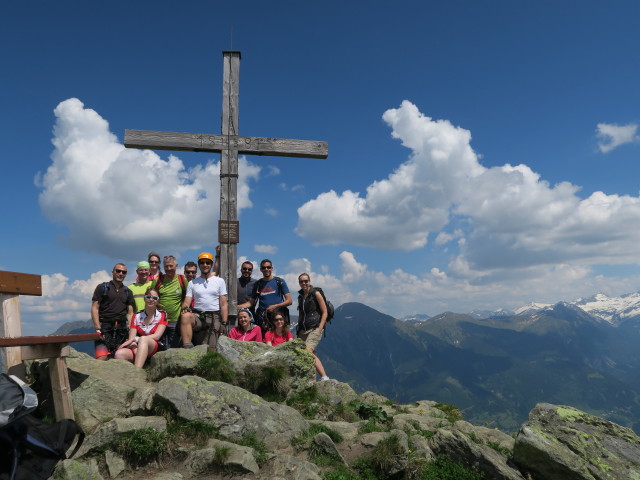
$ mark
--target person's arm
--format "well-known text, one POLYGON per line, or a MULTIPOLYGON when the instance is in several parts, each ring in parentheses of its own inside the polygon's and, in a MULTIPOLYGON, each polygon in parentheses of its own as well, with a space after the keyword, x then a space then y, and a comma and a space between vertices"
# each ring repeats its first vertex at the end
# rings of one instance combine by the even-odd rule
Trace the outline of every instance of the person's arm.
POLYGON ((91 318, 93 322, 95 330, 100 330, 101 326, 99 320, 99 301, 92 301, 91 310, 91 318))
POLYGON ((215 250, 215 257, 212 271, 216 276, 220 276, 220 255, 221 247, 222 246, 218 245, 215 250))
POLYGON ((134 343, 137 331, 137 329, 135 328, 130 328, 128 338, 125 342, 121 344, 118 348, 126 348, 130 346, 134 343))
POLYGON ((317 328, 322 331, 325 325, 327 318, 328 314, 326 304, 321 294, 316 290, 314 294, 317 304, 320 308, 321 313, 321 317, 320 322, 317 328))
POLYGON ((255 306, 256 300, 255 298, 249 297, 249 300, 241 304, 237 305, 238 308, 252 308, 255 306))
POLYGON ((134 314, 134 310, 132 305, 128 305, 127 312, 127 320, 129 324, 134 314))
POLYGON ((268 306, 266 310, 269 312, 271 312, 277 309, 286 307, 292 304, 292 300, 291 295, 290 293, 286 293, 285 295, 284 293, 284 301, 280 303, 268 306))
POLYGON ((227 296, 222 294, 219 298, 220 307, 221 321, 224 325, 225 324, 227 323, 228 315, 228 309, 227 296))
POLYGON ((166 329, 166 325, 164 324, 159 324, 156 330, 151 336, 154 340, 159 341, 162 337, 164 334, 166 329))
POLYGON ((181 309, 183 312, 188 309, 189 309, 192 301, 192 297, 186 295, 183 301, 181 309))

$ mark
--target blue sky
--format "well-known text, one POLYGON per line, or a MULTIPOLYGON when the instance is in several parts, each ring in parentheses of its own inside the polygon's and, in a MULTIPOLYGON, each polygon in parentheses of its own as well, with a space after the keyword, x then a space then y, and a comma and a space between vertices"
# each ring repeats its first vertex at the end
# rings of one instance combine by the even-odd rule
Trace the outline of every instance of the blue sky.
POLYGON ((122 144, 125 128, 219 134, 223 50, 240 50, 240 135, 328 141, 329 159, 318 160, 248 156, 241 160, 239 257, 256 262, 267 256, 294 288, 296 275, 307 270, 335 303, 358 300, 391 315, 515 307, 533 301, 550 303, 603 292, 613 296, 639 290, 640 210, 638 180, 640 153, 639 32, 640 3, 477 1, 442 2, 198 2, 46 2, 5 4, 0 19, 0 130, 3 178, 3 240, 0 247, 0 269, 43 274, 44 297, 22 299, 22 316, 27 334, 48 333, 63 321, 89 318, 90 293, 117 261, 124 260, 131 271, 150 249, 178 256, 180 265, 215 245, 218 215, 218 154, 124 151, 122 144))

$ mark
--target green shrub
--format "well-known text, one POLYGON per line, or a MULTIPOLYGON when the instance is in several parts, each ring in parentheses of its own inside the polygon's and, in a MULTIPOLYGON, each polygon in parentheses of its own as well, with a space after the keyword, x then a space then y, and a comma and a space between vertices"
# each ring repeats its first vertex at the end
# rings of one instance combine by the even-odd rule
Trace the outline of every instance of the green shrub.
POLYGON ((362 402, 356 400, 351 402, 352 407, 356 414, 362 419, 367 420, 371 420, 378 423, 384 423, 388 421, 388 417, 385 411, 378 405, 362 402))
POLYGON ((328 435, 335 444, 343 442, 343 436, 338 432, 325 425, 313 423, 309 429, 308 428, 292 439, 291 444, 298 449, 310 449, 310 440, 317 434, 322 432, 328 435))
POLYGON ((209 438, 217 438, 218 434, 218 429, 215 427, 199 420, 188 421, 176 420, 168 424, 167 430, 173 441, 177 439, 183 439, 194 443, 199 446, 204 445, 209 438))
POLYGON ((407 420, 407 424, 414 428, 411 430, 407 427, 405 427, 405 432, 408 436, 417 434, 422 436, 428 439, 435 435, 436 431, 424 430, 419 422, 415 420, 407 420))
POLYGON ((440 410, 445 413, 447 419, 451 424, 459 420, 462 420, 463 418, 461 411, 457 407, 447 404, 441 403, 437 403, 434 407, 440 410))
POLYGON ((248 365, 245 369, 244 387, 253 393, 263 396, 275 397, 274 400, 283 400, 290 388, 291 380, 289 372, 289 366, 282 360, 269 365, 248 365))
POLYGON ((433 461, 426 464, 425 469, 416 478, 420 480, 480 480, 484 479, 484 473, 468 469, 443 457, 439 456, 433 461))
POLYGON ((113 450, 123 456, 129 463, 137 465, 143 465, 148 463, 153 460, 159 459, 161 455, 168 452, 168 434, 165 432, 160 432, 150 428, 145 428, 121 433, 120 432, 112 442, 111 446, 113 450))
POLYGON ((195 374, 210 381, 219 381, 231 384, 235 383, 236 374, 230 361, 216 351, 208 351, 198 362, 195 369, 195 374))
POLYGON ((513 453, 510 449, 503 447, 502 448, 498 442, 491 441, 487 441, 487 446, 503 454, 508 457, 512 457, 513 453))
POLYGON ((215 453, 214 460, 216 464, 221 465, 222 465, 228 460, 230 451, 230 447, 224 446, 219 446, 219 445, 215 447, 215 453))
POLYGON ((352 472, 344 466, 337 466, 333 469, 322 473, 323 480, 360 480, 364 478, 357 474, 352 472))
POLYGON ((255 432, 248 432, 239 440, 234 440, 233 442, 239 445, 250 447, 254 449, 255 453, 255 460, 259 465, 263 465, 267 460, 268 449, 265 443, 257 438, 255 432))
POLYGON ((483 445, 485 443, 474 433, 476 432, 469 432, 468 435, 469 437, 474 443, 483 445))
POLYGON ((389 431, 390 427, 387 425, 382 425, 372 420, 370 420, 360 426, 358 430, 359 433, 362 434, 374 432, 382 432, 389 431))

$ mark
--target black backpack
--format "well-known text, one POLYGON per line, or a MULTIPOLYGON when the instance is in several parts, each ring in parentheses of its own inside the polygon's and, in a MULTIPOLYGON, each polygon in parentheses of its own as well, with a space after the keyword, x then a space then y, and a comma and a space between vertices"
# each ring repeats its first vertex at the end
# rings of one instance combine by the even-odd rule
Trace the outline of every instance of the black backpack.
POLYGON ((37 405, 37 398, 34 391, 15 377, 1 374, 0 379, 0 435, 0 480, 46 480, 51 476, 56 465, 60 460, 72 457, 84 442, 84 431, 74 420, 66 419, 54 424, 48 424, 30 415, 37 405), (68 457, 66 453, 75 440, 77 445, 68 457))
POLYGON ((324 293, 322 288, 318 287, 314 287, 314 290, 318 291, 321 295, 326 305, 327 311, 327 316, 326 323, 331 323, 332 318, 334 318, 335 310, 335 309, 333 305, 330 301, 328 301, 324 293))

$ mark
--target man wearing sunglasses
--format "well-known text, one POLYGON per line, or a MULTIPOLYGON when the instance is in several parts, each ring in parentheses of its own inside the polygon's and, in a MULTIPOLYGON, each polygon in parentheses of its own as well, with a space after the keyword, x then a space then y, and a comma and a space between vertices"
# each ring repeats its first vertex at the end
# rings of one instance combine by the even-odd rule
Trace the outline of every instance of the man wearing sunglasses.
MULTIPOLYGON (((246 304, 250 299, 256 279, 252 279, 253 263, 246 261, 241 264, 241 275, 238 279, 237 286, 237 305, 246 304)), ((255 315, 254 310, 250 308, 252 315, 255 315)))
POLYGON ((97 333, 101 335, 101 340, 95 341, 95 355, 98 360, 107 360, 123 342, 127 339, 130 321, 132 317, 135 304, 132 291, 123 283, 127 273, 127 266, 119 262, 112 268, 112 281, 100 283, 94 291, 92 299, 91 318, 97 333))
POLYGON ((184 348, 191 348, 195 345, 205 343, 214 349, 216 348, 218 337, 226 333, 227 323, 227 292, 224 280, 213 272, 214 256, 208 252, 202 252, 198 258, 198 265, 200 269, 201 275, 188 283, 186 296, 182 304, 181 331, 184 348), (193 300, 193 309, 191 306, 193 300))
POLYGON ((288 287, 286 281, 282 278, 273 275, 273 267, 272 262, 268 259, 263 259, 260 263, 260 270, 264 277, 255 282, 251 294, 246 302, 242 304, 238 303, 238 308, 254 308, 257 302, 258 304, 255 317, 256 324, 262 327, 264 332, 268 326, 268 318, 266 318, 269 313, 277 309, 281 309, 288 322, 288 311, 287 307, 292 304, 292 298, 288 287))

